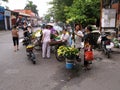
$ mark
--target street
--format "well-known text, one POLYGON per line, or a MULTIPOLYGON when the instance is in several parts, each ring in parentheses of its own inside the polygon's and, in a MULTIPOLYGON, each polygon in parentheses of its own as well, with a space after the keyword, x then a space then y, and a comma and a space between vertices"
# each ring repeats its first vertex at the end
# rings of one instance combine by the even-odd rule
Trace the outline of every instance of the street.
MULTIPOLYGON (((10 31, 0 31, 0 90, 120 90, 120 59, 119 57, 120 53, 113 52, 112 56, 109 60, 101 51, 95 51, 95 59, 93 62, 92 66, 92 70, 86 71, 85 71, 80 68, 80 70, 78 71, 72 71, 66 70, 64 62, 58 62, 55 57, 53 53, 51 53, 51 59, 42 59, 41 55, 41 51, 35 51, 35 54, 37 58, 37 64, 35 65, 31 64, 33 63, 27 59, 26 50, 25 52, 25 47, 20 42, 20 50, 16 52, 14 52, 11 33, 10 31)), ((21 38, 22 36, 22 31, 19 31, 20 35, 21 38)))

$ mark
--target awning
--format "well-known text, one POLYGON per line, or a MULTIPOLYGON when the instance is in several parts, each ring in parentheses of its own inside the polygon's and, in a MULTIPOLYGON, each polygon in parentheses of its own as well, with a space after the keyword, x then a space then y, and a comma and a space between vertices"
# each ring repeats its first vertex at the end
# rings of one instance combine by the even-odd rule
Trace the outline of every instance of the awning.
POLYGON ((23 13, 19 13, 19 15, 30 17, 30 15, 23 13))

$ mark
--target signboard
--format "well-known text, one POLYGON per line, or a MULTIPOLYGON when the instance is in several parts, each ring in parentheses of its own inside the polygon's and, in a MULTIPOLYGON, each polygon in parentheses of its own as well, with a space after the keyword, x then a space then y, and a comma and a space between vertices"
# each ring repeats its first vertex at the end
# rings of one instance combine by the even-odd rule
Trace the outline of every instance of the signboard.
POLYGON ((116 17, 116 10, 114 9, 102 9, 102 27, 105 28, 114 28, 115 27, 116 17))

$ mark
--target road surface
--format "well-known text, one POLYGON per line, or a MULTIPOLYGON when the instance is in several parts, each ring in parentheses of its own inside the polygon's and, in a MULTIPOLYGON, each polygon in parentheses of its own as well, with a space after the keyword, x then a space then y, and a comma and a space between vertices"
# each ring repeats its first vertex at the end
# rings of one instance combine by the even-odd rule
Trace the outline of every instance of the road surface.
MULTIPOLYGON (((23 47, 21 42, 20 45, 20 50, 16 52, 14 52, 13 45, 11 37, 11 32, 9 31, 0 31, 0 90, 120 90, 120 59, 119 57, 120 53, 113 53, 111 59, 107 59, 102 52, 98 51, 95 51, 95 53, 96 61, 95 59, 92 65, 92 70, 88 71, 84 71, 81 67, 79 71, 70 71, 65 69, 65 63, 63 62, 59 62, 55 59, 54 54, 51 54, 51 59, 42 59, 41 56, 41 51, 35 51, 35 55, 37 56, 37 64, 35 65, 32 64, 27 58, 24 45, 23 47)), ((20 31, 20 37, 22 37, 22 31, 20 31)))

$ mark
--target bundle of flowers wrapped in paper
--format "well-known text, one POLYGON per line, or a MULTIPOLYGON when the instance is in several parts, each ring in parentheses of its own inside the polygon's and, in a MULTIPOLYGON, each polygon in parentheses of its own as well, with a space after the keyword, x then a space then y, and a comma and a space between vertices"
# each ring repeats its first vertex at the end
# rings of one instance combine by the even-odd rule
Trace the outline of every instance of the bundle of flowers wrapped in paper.
POLYGON ((38 30, 34 32, 33 31, 32 38, 34 38, 42 36, 42 30, 38 30))
POLYGON ((59 56, 63 56, 68 59, 75 59, 78 54, 79 54, 79 50, 75 48, 66 46, 60 46, 57 51, 57 52, 59 56))

